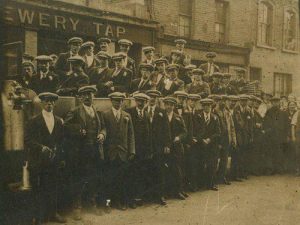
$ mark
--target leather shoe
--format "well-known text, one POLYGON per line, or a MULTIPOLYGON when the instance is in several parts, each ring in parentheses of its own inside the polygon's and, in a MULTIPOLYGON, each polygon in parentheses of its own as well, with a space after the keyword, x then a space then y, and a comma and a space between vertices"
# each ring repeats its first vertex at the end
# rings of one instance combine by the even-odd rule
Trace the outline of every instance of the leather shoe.
POLYGON ((177 193, 175 197, 178 199, 183 200, 185 200, 185 197, 181 194, 183 193, 177 193))
POLYGON ((231 181, 230 183, 225 177, 224 180, 224 184, 227 185, 231 185, 231 181))
POLYGON ((73 218, 74 220, 78 221, 82 219, 81 214, 81 209, 75 209, 73 215, 74 213, 73 218))
POLYGON ((181 194, 186 198, 190 196, 185 192, 182 191, 181 194))
POLYGON ((217 191, 218 191, 218 188, 216 186, 212 186, 211 188, 210 186, 210 190, 217 191))
POLYGON ((130 208, 135 209, 137 208, 137 204, 135 202, 131 202, 129 205, 130 208))
POLYGON ((167 203, 164 197, 161 197, 159 200, 159 204, 164 206, 168 204, 167 203))

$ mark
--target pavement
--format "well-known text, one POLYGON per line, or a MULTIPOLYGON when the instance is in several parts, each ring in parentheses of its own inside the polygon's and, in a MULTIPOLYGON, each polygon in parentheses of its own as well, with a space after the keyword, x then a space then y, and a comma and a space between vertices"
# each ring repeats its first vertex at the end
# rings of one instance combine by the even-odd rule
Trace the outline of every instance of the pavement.
POLYGON ((285 175, 281 176, 273 176, 251 177, 247 180, 243 182, 235 182, 229 186, 221 185, 219 191, 202 191, 195 193, 191 193, 189 198, 183 201, 170 199, 167 206, 161 206, 153 204, 145 205, 135 209, 129 209, 126 211, 120 211, 113 209, 111 213, 100 216, 96 216, 92 214, 85 212, 82 221, 76 222, 68 215, 68 225, 135 225, 141 224, 148 225, 252 225, 300 225, 300 177, 285 175))

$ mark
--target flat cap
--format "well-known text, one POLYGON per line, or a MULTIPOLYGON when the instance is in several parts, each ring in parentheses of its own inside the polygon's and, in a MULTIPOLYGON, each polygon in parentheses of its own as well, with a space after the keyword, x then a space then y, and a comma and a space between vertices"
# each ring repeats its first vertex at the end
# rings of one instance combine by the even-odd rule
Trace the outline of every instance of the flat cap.
POLYGON ((77 56, 73 56, 68 59, 68 61, 72 63, 73 62, 77 62, 83 64, 85 63, 84 59, 80 56, 78 54, 77 56))
POLYGON ((34 61, 34 57, 33 56, 28 54, 29 53, 24 53, 22 57, 23 57, 23 59, 32 61, 33 59, 34 61))
POLYGON ((197 100, 201 100, 201 96, 198 94, 188 94, 188 99, 197 100))
POLYGON ((148 96, 153 97, 160 97, 161 96, 161 92, 157 90, 147 90, 146 93, 148 96))
POLYGON ((114 92, 108 95, 108 97, 112 99, 120 99, 121 100, 125 98, 127 96, 123 93, 119 92, 114 92))
POLYGON ((257 103, 262 103, 263 102, 262 99, 256 96, 255 97, 254 101, 259 102, 257 103))
POLYGON ((171 54, 181 55, 184 54, 180 51, 176 49, 175 49, 171 51, 171 54))
POLYGON ((173 69, 179 70, 179 65, 177 64, 170 64, 168 65, 167 65, 166 69, 169 70, 175 70, 173 69))
POLYGON ((227 99, 231 100, 232 101, 239 101, 240 100, 239 96, 235 95, 228 95, 227 99))
POLYGON ((175 105, 177 104, 177 101, 174 97, 168 96, 164 98, 163 101, 165 103, 171 103, 175 105))
POLYGON ((52 55, 49 55, 52 59, 57 58, 59 57, 55 54, 50 54, 52 55))
POLYGON ((214 58, 218 55, 214 52, 207 52, 206 55, 207 58, 214 58))
POLYGON ((83 39, 79 37, 74 37, 70 38, 67 42, 68 44, 77 43, 82 43, 83 41, 83 39))
POLYGON ((101 37, 97 39, 97 41, 98 43, 105 42, 108 44, 112 43, 111 42, 111 39, 110 39, 106 37, 101 37))
POLYGON ((110 56, 107 52, 101 51, 99 51, 96 55, 97 58, 102 59, 109 59, 110 57, 110 56))
POLYGON ((234 69, 236 72, 241 72, 245 73, 247 70, 246 69, 241 67, 238 67, 234 69))
POLYGON ((187 98, 188 97, 188 93, 187 93, 184 91, 175 91, 174 94, 174 96, 179 97, 186 97, 187 98))
POLYGON ((147 46, 143 48, 143 52, 146 53, 151 51, 155 51, 155 48, 151 46, 147 46))
POLYGON ((137 100, 142 100, 146 101, 150 100, 150 97, 147 95, 143 93, 137 93, 133 95, 133 98, 137 100))
POLYGON ((192 74, 204 75, 205 73, 205 71, 199 68, 194 69, 192 70, 192 74))
POLYGON ((216 77, 221 78, 223 77, 223 74, 219 72, 214 72, 212 75, 212 77, 216 77))
POLYGON ((222 100, 222 96, 220 95, 214 94, 212 94, 208 96, 208 98, 213 100, 216 101, 222 100))
POLYGON ((139 66, 139 69, 146 69, 150 71, 153 71, 154 70, 154 66, 150 64, 145 63, 141 63, 139 66))
POLYGON ((118 42, 119 45, 125 45, 132 46, 133 45, 132 41, 131 41, 127 39, 120 39, 118 42))
POLYGON ((43 92, 38 95, 38 96, 41 101, 43 101, 47 99, 54 100, 54 101, 58 100, 58 96, 59 97, 57 94, 49 92, 43 92))
POLYGON ((82 49, 89 47, 94 47, 95 46, 94 42, 90 41, 86 41, 88 42, 84 42, 81 46, 81 50, 82 49))
POLYGON ((240 95, 239 96, 240 100, 246 100, 250 99, 250 96, 246 94, 242 94, 240 95))
POLYGON ((34 68, 34 64, 30 61, 23 61, 22 64, 23 67, 30 66, 33 68, 34 68))
POLYGON ((97 92, 97 87, 96 89, 95 85, 91 85, 87 86, 84 86, 79 88, 78 90, 78 94, 89 93, 89 92, 93 93, 97 92))
POLYGON ((114 54, 113 53, 112 60, 124 59, 128 56, 124 53, 122 52, 118 52, 114 54))
POLYGON ((185 44, 188 42, 186 40, 182 39, 175 39, 174 41, 177 45, 177 43, 181 44, 185 44))
POLYGON ((224 100, 228 99, 228 95, 223 94, 219 96, 222 98, 220 99, 224 100))
POLYGON ((214 103, 214 101, 213 100, 209 98, 204 98, 206 99, 201 99, 200 102, 202 105, 210 105, 214 103))
POLYGON ((44 61, 48 62, 52 61, 52 58, 50 56, 46 55, 40 55, 34 58, 36 59, 34 60, 39 61, 44 61))
POLYGON ((192 70, 197 68, 197 66, 192 64, 188 64, 190 65, 186 65, 185 68, 184 66, 185 70, 192 70))
POLYGON ((166 58, 162 57, 161 58, 154 60, 154 62, 155 64, 162 63, 168 64, 168 60, 166 58))

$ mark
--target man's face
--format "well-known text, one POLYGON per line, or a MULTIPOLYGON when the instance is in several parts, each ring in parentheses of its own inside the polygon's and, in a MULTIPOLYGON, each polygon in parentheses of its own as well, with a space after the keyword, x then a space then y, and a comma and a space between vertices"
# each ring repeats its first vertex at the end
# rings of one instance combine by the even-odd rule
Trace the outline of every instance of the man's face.
POLYGON ((211 105, 209 104, 204 104, 202 105, 203 107, 204 112, 209 113, 210 113, 211 109, 211 105))
POLYGON ((128 45, 120 44, 119 48, 120 46, 120 51, 123 52, 127 54, 129 52, 130 48, 130 46, 128 45))
POLYGON ((171 79, 173 79, 177 78, 178 73, 177 69, 172 69, 168 70, 169 75, 171 79))
POLYGON ((30 77, 30 79, 33 75, 33 70, 32 66, 24 66, 23 69, 23 75, 26 77, 30 77))
POLYGON ((175 54, 173 54, 172 53, 171 58, 174 63, 177 63, 179 60, 179 55, 175 54))
POLYGON ((233 100, 229 101, 230 108, 234 108, 236 105, 236 101, 231 101, 233 100))
POLYGON ((226 104, 226 100, 224 99, 223 99, 219 101, 219 105, 222 110, 224 108, 226 104))
POLYGON ((180 104, 184 104, 184 101, 187 99, 185 97, 181 96, 177 96, 177 103, 180 104))
POLYGON ((193 74, 192 75, 192 70, 191 69, 187 69, 186 72, 187 75, 192 78, 193 74))
POLYGON ((82 93, 81 96, 83 104, 87 106, 91 106, 93 102, 93 98, 94 94, 91 92, 84 92, 86 93, 82 93))
POLYGON ((295 102, 290 102, 288 106, 288 110, 291 112, 295 112, 297 110, 297 106, 295 102))
POLYGON ((145 57, 149 60, 153 58, 154 54, 154 52, 152 51, 149 51, 145 52, 145 57))
POLYGON ((196 82, 198 82, 202 81, 202 79, 200 75, 195 74, 195 75, 192 76, 192 80, 196 82))
POLYGON ((50 112, 52 112, 54 108, 55 104, 55 101, 52 99, 46 99, 48 98, 45 99, 41 101, 42 107, 45 111, 50 112))
POLYGON ((151 106, 155 106, 157 101, 157 98, 153 96, 154 97, 150 97, 149 104, 151 106))
POLYGON ((161 73, 165 71, 165 63, 158 63, 156 64, 156 68, 157 68, 160 73, 161 71, 161 73))
POLYGON ((137 108, 141 110, 144 109, 145 105, 146 105, 146 101, 144 100, 137 99, 135 100, 137 108))
POLYGON ((254 101, 254 108, 257 110, 259 107, 260 106, 260 102, 256 101, 254 101))
POLYGON ((103 58, 98 58, 99 63, 100 67, 106 67, 108 64, 108 60, 103 58))
POLYGON ((241 106, 246 107, 244 106, 248 106, 247 105, 248 100, 246 99, 241 99, 240 102, 241 106))
POLYGON ((82 67, 81 63, 77 62, 73 62, 71 63, 72 69, 74 72, 78 72, 82 71, 82 67))
POLYGON ((174 109, 174 104, 169 102, 165 102, 164 105, 165 105, 165 109, 167 113, 171 113, 174 109))
POLYGON ((183 51, 185 46, 185 44, 183 43, 176 43, 176 48, 181 51, 183 51))
POLYGON ((280 100, 272 100, 271 102, 274 107, 278 107, 279 109, 280 105, 280 100))
POLYGON ((228 77, 224 77, 222 80, 223 84, 227 84, 225 85, 229 84, 230 79, 228 77))
POLYGON ((85 53, 85 54, 89 56, 93 55, 94 51, 94 47, 92 46, 90 46, 86 48, 85 53))
POLYGON ((214 61, 214 58, 210 58, 212 57, 208 58, 208 62, 211 63, 215 62, 214 61))
POLYGON ((54 57, 50 57, 52 58, 51 65, 55 65, 56 62, 58 58, 55 56, 54 57))
POLYGON ((193 99, 188 99, 187 103, 190 108, 194 109, 196 105, 196 103, 197 101, 193 99))
POLYGON ((142 78, 145 80, 149 79, 151 72, 148 70, 144 68, 140 68, 142 69, 140 70, 142 78))
POLYGON ((108 43, 106 42, 100 42, 100 50, 106 52, 108 51, 108 43))
POLYGON ((244 77, 244 73, 242 72, 237 72, 237 77, 238 79, 242 79, 244 77))
POLYGON ((249 99, 247 104, 248 104, 249 107, 253 107, 254 105, 254 103, 252 99, 249 99))
POLYGON ((79 43, 71 43, 70 46, 70 51, 74 54, 78 54, 78 53, 80 49, 81 44, 79 43))
POLYGON ((123 101, 123 99, 113 99, 111 100, 113 108, 117 110, 119 110, 121 108, 123 101))
POLYGON ((122 68, 125 62, 124 59, 115 59, 114 61, 116 69, 117 68, 122 68))
POLYGON ((39 70, 43 72, 47 72, 48 71, 50 66, 50 62, 48 61, 39 61, 37 66, 39 70))
POLYGON ((220 80, 219 77, 215 76, 213 76, 213 82, 217 84, 219 84, 220 80))

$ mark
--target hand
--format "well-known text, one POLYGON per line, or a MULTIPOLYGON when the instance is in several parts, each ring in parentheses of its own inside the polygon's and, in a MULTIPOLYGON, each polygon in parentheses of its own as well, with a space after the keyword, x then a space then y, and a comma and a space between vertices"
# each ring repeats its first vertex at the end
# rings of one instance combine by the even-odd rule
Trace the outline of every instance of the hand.
POLYGON ((262 125, 260 123, 256 123, 256 127, 259 128, 261 128, 262 125))
POLYGON ((198 141, 196 138, 193 138, 192 141, 195 145, 198 141))
POLYGON ((211 143, 211 139, 209 138, 206 139, 206 140, 209 145, 211 143))
POLYGON ((111 91, 115 91, 115 87, 111 87, 110 89, 111 91))
POLYGON ((135 155, 134 154, 130 154, 128 158, 129 161, 132 161, 134 159, 135 155))
POLYGON ((170 148, 169 147, 165 147, 164 150, 164 154, 170 154, 170 148))
POLYGON ((97 137, 98 142, 103 143, 105 139, 105 137, 101 132, 97 137))
POLYGON ((104 84, 104 85, 108 87, 110 87, 114 84, 113 83, 112 81, 109 81, 104 84))
POLYGON ((80 134, 83 136, 85 136, 87 133, 85 129, 80 129, 80 134))
POLYGON ((178 136, 174 138, 174 142, 177 143, 175 142, 180 142, 180 138, 178 136))
POLYGON ((48 157, 48 158, 52 159, 55 155, 53 151, 53 150, 46 146, 45 145, 42 149, 42 153, 46 154, 48 157))

